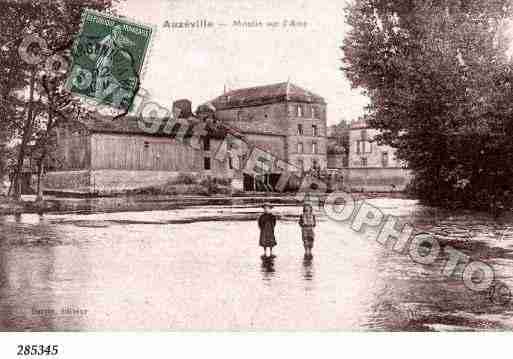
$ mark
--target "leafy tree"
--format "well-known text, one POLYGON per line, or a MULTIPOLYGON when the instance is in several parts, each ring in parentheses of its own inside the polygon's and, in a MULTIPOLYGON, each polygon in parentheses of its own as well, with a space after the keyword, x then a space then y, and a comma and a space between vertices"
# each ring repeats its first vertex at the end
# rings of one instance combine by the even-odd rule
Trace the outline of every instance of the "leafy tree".
POLYGON ((16 0, 0 3, 0 66, 0 80, 3 85, 0 91, 0 116, 2 132, 9 138, 19 143, 11 192, 16 199, 21 195, 20 180, 24 161, 28 154, 28 149, 31 144, 46 146, 43 133, 54 128, 58 122, 54 120, 60 117, 56 111, 64 111, 62 104, 72 104, 71 95, 63 93, 63 83, 45 87, 44 64, 30 64, 21 59, 18 52, 24 38, 30 35, 36 35, 45 40, 47 49, 45 53, 36 47, 29 50, 44 56, 55 54, 68 55, 74 38, 79 29, 81 13, 84 8, 103 10, 111 8, 113 0, 68 0, 64 1, 16 0), (55 102, 58 96, 59 106, 55 102))
POLYGON ((505 23, 512 12, 511 0, 493 0, 485 2, 473 0, 356 0, 348 7, 347 22, 352 28, 344 41, 344 65, 343 69, 355 88, 362 88, 372 101, 368 112, 370 125, 383 131, 378 141, 397 147, 398 158, 407 161, 414 175, 413 188, 421 199, 436 205, 451 204, 495 210, 510 205, 509 197, 512 187, 513 149, 510 143, 513 107, 511 102, 513 75, 511 64, 506 56, 506 39, 503 31, 505 23))

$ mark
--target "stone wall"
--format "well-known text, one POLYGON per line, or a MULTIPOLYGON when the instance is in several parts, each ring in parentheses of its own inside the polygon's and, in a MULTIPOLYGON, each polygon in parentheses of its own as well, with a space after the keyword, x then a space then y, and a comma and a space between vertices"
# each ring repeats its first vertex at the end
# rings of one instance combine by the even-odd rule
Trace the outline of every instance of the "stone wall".
POLYGON ((351 168, 343 170, 344 180, 344 186, 348 189, 359 191, 361 190, 366 191, 382 192, 397 191, 403 191, 411 180, 412 178, 410 171, 402 168, 351 168))
MULTIPOLYGON (((76 194, 90 194, 107 195, 140 188, 163 185, 175 178, 181 173, 186 173, 179 171, 157 171, 135 170, 106 170, 80 171, 72 171, 50 172, 43 178, 43 191, 50 192, 56 192, 76 194)), ((217 177, 228 177, 232 174, 222 173, 211 173, 207 171, 201 171, 199 172, 185 172, 189 174, 204 177, 210 176, 217 177)), ((234 188, 238 189, 242 188, 239 177, 235 177, 234 188)))
POLYGON ((280 135, 281 134, 286 134, 288 129, 287 118, 288 109, 286 103, 276 103, 274 104, 255 106, 250 106, 242 108, 236 108, 220 110, 216 111, 216 118, 227 125, 240 130, 243 132, 254 132, 280 135))
POLYGON ((318 163, 323 169, 327 167, 327 136, 326 104, 311 104, 292 102, 288 102, 288 113, 289 119, 287 129, 287 156, 288 162, 300 168, 302 161, 304 170, 309 170, 313 165, 314 161, 318 163), (314 154, 314 142, 318 148, 314 154), (314 126, 318 129, 314 132, 314 126), (300 106, 301 111, 297 110, 300 106), (311 109, 315 109, 315 112, 311 109))
POLYGON ((48 172, 42 179, 42 185, 43 191, 69 192, 70 193, 90 193, 92 192, 90 171, 86 170, 79 171, 64 171, 48 172))
POLYGON ((296 136, 290 137, 288 137, 288 152, 287 161, 295 166, 300 167, 300 161, 302 161, 304 170, 308 170, 313 167, 314 160, 323 168, 327 167, 327 151, 325 138, 308 138, 296 136), (298 143, 302 143, 303 152, 299 152, 298 143), (313 143, 316 143, 317 147, 317 152, 313 153, 313 143))
POLYGON ((257 140, 260 147, 271 148, 274 155, 296 166, 302 161, 306 170, 310 169, 315 161, 323 168, 327 167, 326 112, 326 105, 294 102, 283 102, 272 104, 220 110, 216 111, 216 118, 231 127, 238 129, 246 135, 249 140, 257 140), (286 136, 282 146, 273 135, 282 135, 286 136), (318 146, 315 154, 312 150, 314 142, 318 146), (303 152, 299 152, 298 143, 302 143, 303 152), (301 125, 302 134, 300 134, 298 125, 301 125), (313 132, 316 125, 316 133, 313 132), (256 138, 257 133, 260 137, 256 138))
POLYGON ((146 187, 163 185, 174 178, 176 178, 180 172, 174 171, 141 171, 119 170, 96 170, 91 173, 91 185, 92 193, 106 194, 146 187))

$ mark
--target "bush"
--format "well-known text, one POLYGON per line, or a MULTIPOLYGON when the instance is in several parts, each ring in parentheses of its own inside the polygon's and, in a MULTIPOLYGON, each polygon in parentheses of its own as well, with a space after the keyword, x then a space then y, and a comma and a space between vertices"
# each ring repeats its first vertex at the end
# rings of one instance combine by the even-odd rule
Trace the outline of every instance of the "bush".
POLYGON ((204 187, 208 194, 231 194, 231 179, 227 178, 222 178, 212 177, 208 176, 200 182, 200 186, 204 187))
POLYGON ((224 194, 228 195, 232 193, 231 184, 231 179, 224 178, 208 177, 204 178, 200 181, 198 176, 187 174, 179 174, 177 177, 162 185, 146 187, 127 191, 126 194, 131 195, 203 195, 224 194))
POLYGON ((179 173, 176 178, 171 181, 170 182, 170 183, 175 184, 182 184, 189 185, 196 184, 199 182, 198 177, 199 176, 191 174, 185 173, 179 173))

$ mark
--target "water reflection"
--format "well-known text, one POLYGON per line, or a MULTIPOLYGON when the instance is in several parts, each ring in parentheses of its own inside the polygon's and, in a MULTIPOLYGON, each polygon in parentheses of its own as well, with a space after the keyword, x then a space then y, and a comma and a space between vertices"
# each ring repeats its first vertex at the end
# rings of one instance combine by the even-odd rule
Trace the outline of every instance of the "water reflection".
POLYGON ((262 262, 261 267, 261 271, 263 275, 263 279, 267 281, 268 281, 274 277, 275 273, 275 266, 274 268, 275 262, 275 256, 261 256, 261 260, 262 262))
MULTIPOLYGON (((38 238, 26 245, 20 245, 8 251, 3 248, 0 252, 0 272, 3 278, 0 290, 0 307, 2 314, 1 328, 10 328, 42 330, 51 330, 55 328, 55 316, 51 308, 55 308, 55 294, 49 284, 52 280, 56 258, 52 247, 46 244, 43 239, 38 238)), ((44 230, 40 229, 43 236, 44 230)))
POLYGON ((303 263, 302 261, 303 267, 303 278, 307 281, 312 281, 314 277, 313 256, 314 255, 309 255, 305 254, 303 258, 303 263))
POLYGON ((73 242, 62 232, 61 228, 47 221, 42 215, 23 215, 19 216, 6 217, 0 223, 1 228, 0 239, 0 330, 42 330, 46 331, 72 329, 77 330, 81 328, 81 318, 67 314, 64 309, 78 307, 77 303, 81 300, 79 288, 86 283, 80 276, 76 276, 74 272, 87 273, 87 269, 82 262, 76 260, 75 253, 82 257, 85 253, 77 253, 77 249, 69 245, 73 242))

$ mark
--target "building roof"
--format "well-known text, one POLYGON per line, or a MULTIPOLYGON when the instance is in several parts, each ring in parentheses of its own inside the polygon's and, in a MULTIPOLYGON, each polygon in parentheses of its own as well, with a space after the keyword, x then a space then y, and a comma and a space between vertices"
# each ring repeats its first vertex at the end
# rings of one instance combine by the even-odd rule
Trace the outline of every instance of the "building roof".
POLYGON ((240 89, 227 92, 211 101, 211 104, 218 110, 267 104, 285 101, 290 101, 325 104, 324 98, 289 82, 283 82, 281 83, 240 89))
MULTIPOLYGON (((149 119, 147 123, 140 120, 140 117, 132 116, 125 116, 117 119, 107 116, 96 116, 94 117, 80 122, 89 132, 96 133, 104 133, 127 134, 143 135, 159 137, 174 137, 176 130, 164 132, 167 122, 163 120, 157 131, 145 130, 145 125, 149 130, 151 127, 151 123, 149 119)), ((210 137, 222 139, 229 133, 235 136, 241 137, 241 134, 236 130, 227 128, 219 123, 217 124, 207 123, 206 130, 210 137)), ((191 124, 195 122, 198 123, 198 119, 194 117, 190 117, 188 120, 191 124)), ((192 128, 183 136, 188 137, 192 136, 192 128)))
POLYGON ((108 116, 96 116, 86 120, 82 120, 81 123, 83 125, 91 132, 96 133, 108 133, 131 134, 150 134, 139 127, 139 118, 131 116, 127 116, 116 119, 108 116))
POLYGON ((363 119, 358 119, 358 120, 351 122, 350 127, 351 130, 360 129, 364 129, 369 128, 368 123, 363 119))

